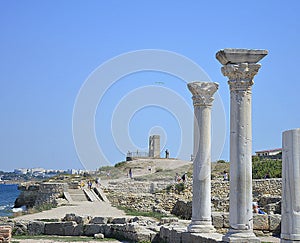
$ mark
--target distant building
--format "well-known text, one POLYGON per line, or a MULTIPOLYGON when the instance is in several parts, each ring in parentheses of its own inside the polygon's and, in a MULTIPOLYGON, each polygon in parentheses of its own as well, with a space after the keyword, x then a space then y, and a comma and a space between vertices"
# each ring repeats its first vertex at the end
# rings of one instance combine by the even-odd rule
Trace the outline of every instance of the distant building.
POLYGON ((153 135, 149 137, 149 148, 148 152, 138 150, 135 152, 128 151, 127 155, 126 156, 126 161, 130 161, 134 159, 135 158, 160 158, 160 135, 153 135))
POLYGON ((21 168, 19 169, 14 169, 14 173, 19 175, 26 174, 29 172, 29 169, 21 168))
POLYGON ((267 150, 257 151, 255 152, 256 156, 265 158, 280 159, 281 159, 282 155, 282 148, 279 148, 275 149, 267 150))
POLYGON ((153 135, 149 137, 149 157, 154 158, 160 158, 160 136, 158 135, 153 135))

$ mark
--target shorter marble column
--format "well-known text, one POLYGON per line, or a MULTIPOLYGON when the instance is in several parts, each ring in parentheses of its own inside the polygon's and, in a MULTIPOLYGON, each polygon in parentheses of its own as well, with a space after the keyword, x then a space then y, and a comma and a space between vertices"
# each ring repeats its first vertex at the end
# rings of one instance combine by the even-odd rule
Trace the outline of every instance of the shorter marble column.
POLYGON ((193 95, 192 100, 193 98, 195 120, 194 125, 194 153, 196 156, 193 162, 193 188, 192 211, 192 221, 188 228, 188 232, 203 233, 215 232, 213 225, 212 227, 211 212, 211 109, 214 98, 212 97, 218 88, 218 84, 210 82, 194 82, 188 84, 188 88, 193 95))
POLYGON ((300 185, 300 128, 296 129, 283 132, 282 145, 283 143, 282 164, 282 205, 281 236, 281 242, 300 242, 300 195, 299 191, 300 185))

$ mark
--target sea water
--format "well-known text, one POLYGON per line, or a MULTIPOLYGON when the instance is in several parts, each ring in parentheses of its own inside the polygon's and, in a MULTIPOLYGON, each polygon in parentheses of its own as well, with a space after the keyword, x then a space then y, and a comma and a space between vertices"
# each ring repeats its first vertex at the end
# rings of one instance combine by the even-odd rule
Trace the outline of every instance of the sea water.
POLYGON ((20 193, 18 189, 17 190, 18 185, 14 184, 10 185, 11 184, 0 184, 0 217, 6 216, 10 216, 13 214, 12 209, 14 205, 14 203, 16 199, 19 195, 20 193))

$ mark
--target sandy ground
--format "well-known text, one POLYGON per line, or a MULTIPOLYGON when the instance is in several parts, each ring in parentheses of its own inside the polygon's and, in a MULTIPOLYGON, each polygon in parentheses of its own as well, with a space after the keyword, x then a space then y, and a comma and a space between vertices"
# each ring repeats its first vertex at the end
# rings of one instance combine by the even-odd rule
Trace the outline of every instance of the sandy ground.
POLYGON ((59 207, 49 210, 33 214, 29 214, 17 217, 15 218, 18 219, 26 220, 47 219, 59 219, 63 218, 66 214, 71 213, 73 213, 80 216, 89 216, 96 217, 94 216, 111 217, 122 217, 126 215, 123 211, 116 209, 118 208, 113 207, 108 203, 97 201, 93 202, 85 201, 83 202, 74 202, 73 204, 59 207))
MULTIPOLYGON (((21 243, 50 243, 67 242, 71 243, 73 242, 67 241, 63 241, 47 240, 35 240, 31 239, 23 240, 16 239, 12 239, 12 241, 15 241, 21 243)), ((99 243, 99 242, 104 243, 121 243, 119 242, 128 243, 125 241, 120 241, 116 240, 112 241, 113 240, 107 241, 95 241, 91 240, 93 241, 88 241, 89 242, 88 243, 99 243)), ((88 242, 86 240, 85 242, 81 241, 77 241, 73 243, 86 243, 88 242)))

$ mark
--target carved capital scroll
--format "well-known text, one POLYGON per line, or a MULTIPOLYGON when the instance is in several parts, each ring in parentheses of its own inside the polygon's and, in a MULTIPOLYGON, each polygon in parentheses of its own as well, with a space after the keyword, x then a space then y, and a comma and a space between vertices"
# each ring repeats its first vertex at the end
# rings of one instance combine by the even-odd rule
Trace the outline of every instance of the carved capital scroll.
POLYGON ((193 98, 193 105, 196 106, 212 106, 213 100, 214 100, 213 96, 214 94, 217 90, 219 85, 217 83, 211 82, 191 82, 193 83, 188 83, 188 88, 193 95, 192 100, 193 98))

